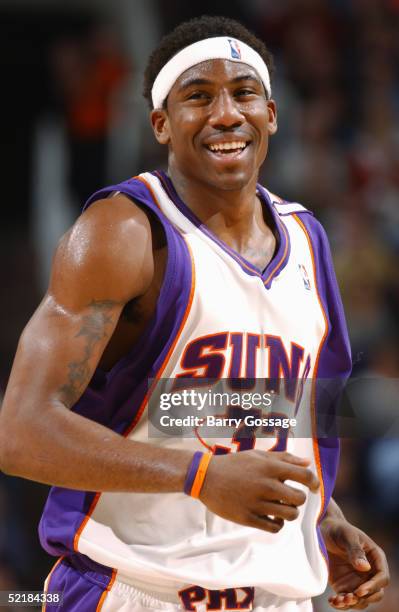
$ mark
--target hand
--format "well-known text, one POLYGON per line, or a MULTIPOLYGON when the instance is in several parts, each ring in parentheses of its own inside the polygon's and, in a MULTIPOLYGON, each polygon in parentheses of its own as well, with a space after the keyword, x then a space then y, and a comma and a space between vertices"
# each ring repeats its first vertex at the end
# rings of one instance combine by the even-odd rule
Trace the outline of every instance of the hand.
POLYGON ((379 546, 368 536, 343 518, 325 519, 322 524, 322 532, 329 555, 329 583, 337 594, 329 598, 330 605, 339 610, 363 610, 370 604, 380 601, 384 594, 384 588, 389 584, 389 570, 385 554, 379 546))
POLYGON ((305 491, 285 484, 286 480, 295 481, 304 485, 315 493, 319 487, 319 482, 315 474, 308 468, 309 460, 295 456, 286 452, 268 452, 251 450, 243 452, 214 456, 210 463, 200 495, 200 499, 212 512, 226 519, 237 523, 275 533, 281 530, 285 520, 294 521, 299 515, 298 507, 306 501, 305 491))

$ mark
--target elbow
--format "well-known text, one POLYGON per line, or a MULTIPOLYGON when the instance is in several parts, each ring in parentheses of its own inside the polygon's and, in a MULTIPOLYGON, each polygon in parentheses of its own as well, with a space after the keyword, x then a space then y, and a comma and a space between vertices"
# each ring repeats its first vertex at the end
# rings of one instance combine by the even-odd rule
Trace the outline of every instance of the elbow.
POLYGON ((1 472, 6 475, 10 476, 15 475, 13 468, 13 463, 12 459, 10 455, 7 451, 2 448, 1 447, 0 454, 0 472, 1 472))
POLYGON ((36 421, 27 417, 26 413, 23 423, 16 413, 9 417, 0 410, 0 471, 10 476, 14 476, 42 482, 41 478, 43 465, 43 455, 42 450, 43 446, 42 427, 41 422, 36 421))
POLYGON ((21 458, 22 450, 18 448, 16 441, 15 434, 8 428, 3 419, 0 418, 0 471, 8 475, 17 475, 18 467, 18 457, 21 458))
POLYGON ((0 471, 7 475, 14 475, 15 467, 15 459, 13 459, 14 454, 11 450, 8 443, 5 442, 2 436, 0 438, 0 471))

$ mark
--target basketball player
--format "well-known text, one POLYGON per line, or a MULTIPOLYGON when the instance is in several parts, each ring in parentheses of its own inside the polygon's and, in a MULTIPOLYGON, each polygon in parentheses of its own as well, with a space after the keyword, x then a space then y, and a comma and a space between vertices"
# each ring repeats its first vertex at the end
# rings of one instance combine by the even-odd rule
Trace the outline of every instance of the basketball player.
MULTIPOLYGON (((269 137, 277 131, 276 106, 271 97, 271 59, 263 44, 236 22, 224 18, 206 17, 183 24, 165 38, 149 60, 144 89, 151 104, 151 121, 156 139, 169 150, 168 172, 149 172, 94 194, 73 228, 62 238, 56 254, 48 292, 21 337, 1 416, 2 467, 6 472, 53 485, 40 526, 41 542, 49 553, 60 557, 45 583, 47 592, 63 591, 63 607, 48 602, 45 610, 82 611, 206 610, 311 611, 311 598, 325 591, 328 577, 327 550, 330 554, 330 581, 336 592, 330 603, 338 609, 362 609, 381 598, 389 577, 384 554, 368 536, 348 523, 331 497, 337 466, 337 440, 289 436, 240 438, 236 429, 230 439, 208 441, 205 436, 148 439, 148 405, 155 386, 149 380, 192 378, 286 379, 281 387, 290 407, 297 396, 296 380, 321 377, 343 381, 350 372, 350 354, 344 319, 325 234, 310 212, 298 204, 285 202, 257 183, 258 171, 266 156, 269 137)), ((316 417, 318 396, 304 391, 295 409, 309 424, 316 417)))

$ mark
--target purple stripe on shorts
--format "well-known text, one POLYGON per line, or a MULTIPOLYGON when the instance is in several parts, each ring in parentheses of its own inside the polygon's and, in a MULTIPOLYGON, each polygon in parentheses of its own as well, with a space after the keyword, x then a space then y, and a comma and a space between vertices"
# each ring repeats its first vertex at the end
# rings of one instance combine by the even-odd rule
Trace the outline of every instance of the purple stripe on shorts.
POLYGON ((70 559, 66 558, 62 560, 52 573, 48 585, 47 591, 53 593, 62 593, 62 605, 49 603, 45 607, 45 612, 95 612, 104 593, 107 589, 111 581, 111 576, 96 572, 82 565, 77 566, 74 557, 70 559))

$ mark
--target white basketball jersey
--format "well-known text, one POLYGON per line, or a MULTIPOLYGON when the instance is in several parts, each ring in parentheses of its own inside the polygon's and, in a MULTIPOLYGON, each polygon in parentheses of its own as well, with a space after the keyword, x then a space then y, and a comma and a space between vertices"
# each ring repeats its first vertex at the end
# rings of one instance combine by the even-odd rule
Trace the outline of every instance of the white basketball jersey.
MULTIPOLYGON (((234 436, 208 439, 197 427, 196 435, 177 437, 162 435, 149 437, 148 405, 154 386, 148 391, 147 379, 196 378, 200 384, 203 379, 251 378, 255 379, 292 378, 294 384, 303 379, 315 380, 318 376, 345 377, 349 371, 348 345, 342 312, 323 231, 311 214, 298 204, 285 204, 259 186, 259 197, 272 214, 279 237, 277 252, 265 271, 260 271, 212 234, 178 198, 168 177, 162 173, 147 173, 114 187, 153 211, 163 224, 168 242, 168 264, 156 314, 141 342, 142 362, 137 348, 110 373, 105 394, 111 404, 117 392, 112 388, 126 389, 128 379, 135 392, 123 392, 123 419, 110 420, 110 426, 132 440, 194 451, 221 448, 226 452, 241 450, 234 436), (143 361, 152 366, 137 374, 143 361)), ((313 384, 304 385, 298 404, 298 388, 295 393, 296 401, 286 400, 288 416, 300 416, 300 429, 291 431, 286 441, 287 451, 311 460, 311 469, 318 475, 322 485, 317 495, 298 483, 289 483, 305 491, 307 499, 295 521, 285 523, 279 533, 275 534, 235 524, 212 513, 201 502, 182 493, 165 494, 99 493, 92 499, 90 508, 81 506, 81 520, 74 523, 74 551, 116 571, 119 580, 136 585, 151 583, 175 590, 192 583, 213 589, 251 585, 291 599, 309 598, 324 591, 327 581, 327 566, 317 525, 330 497, 335 476, 337 453, 336 443, 318 441, 314 428, 317 417, 317 400, 313 384)), ((276 437, 255 437, 253 448, 267 451, 276 447, 276 437)), ((235 494, 245 496, 245 484, 235 494)), ((102 190, 93 200, 104 195, 102 190)))

